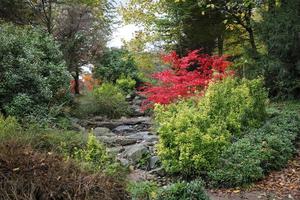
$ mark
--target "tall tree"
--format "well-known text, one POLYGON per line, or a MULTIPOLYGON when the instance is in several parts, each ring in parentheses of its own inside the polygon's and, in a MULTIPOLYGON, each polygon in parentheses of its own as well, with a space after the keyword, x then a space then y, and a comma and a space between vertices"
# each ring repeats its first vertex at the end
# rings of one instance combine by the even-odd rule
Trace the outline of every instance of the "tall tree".
POLYGON ((55 37, 60 41, 67 65, 75 81, 75 93, 79 95, 79 78, 82 66, 89 63, 93 63, 93 59, 102 54, 111 32, 110 26, 111 22, 111 16, 106 13, 111 8, 109 3, 106 1, 98 1, 98 3, 78 3, 71 3, 63 7, 61 12, 56 21, 57 26, 54 32, 55 37))
POLYGON ((178 1, 170 0, 149 1, 141 0, 131 0, 122 10, 125 21, 133 23, 141 24, 145 27, 144 31, 150 34, 155 35, 154 40, 161 41, 166 50, 175 49, 181 55, 185 54, 190 50, 202 48, 205 53, 212 53, 212 51, 216 45, 217 38, 221 38, 220 36, 224 30, 222 24, 222 14, 216 10, 208 11, 210 15, 204 16, 202 13, 197 1, 193 0, 178 1))

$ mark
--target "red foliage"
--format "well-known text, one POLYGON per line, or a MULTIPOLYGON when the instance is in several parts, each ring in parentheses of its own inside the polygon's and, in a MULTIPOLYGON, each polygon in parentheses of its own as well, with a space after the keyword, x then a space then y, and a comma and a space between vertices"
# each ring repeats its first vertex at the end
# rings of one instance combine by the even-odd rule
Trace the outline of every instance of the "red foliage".
POLYGON ((232 71, 228 71, 227 69, 231 62, 226 61, 226 57, 212 56, 205 54, 199 54, 200 50, 196 50, 189 52, 187 56, 179 58, 175 51, 163 57, 163 61, 167 63, 171 64, 171 68, 167 70, 153 74, 152 77, 158 81, 158 84, 155 85, 147 83, 146 86, 141 89, 142 90, 141 94, 146 96, 148 98, 144 103, 144 108, 150 108, 154 103, 163 104, 168 104, 175 101, 179 98, 184 98, 197 95, 201 95, 206 86, 212 81, 219 80, 233 73, 232 71))
MULTIPOLYGON (((92 75, 88 74, 83 74, 81 79, 79 81, 79 90, 82 91, 82 90, 91 91, 95 88, 94 87, 98 86, 100 83, 100 81, 96 79, 93 78, 92 75)), ((75 79, 71 80, 70 85, 71 83, 71 93, 75 94, 75 80, 73 80, 75 79)))

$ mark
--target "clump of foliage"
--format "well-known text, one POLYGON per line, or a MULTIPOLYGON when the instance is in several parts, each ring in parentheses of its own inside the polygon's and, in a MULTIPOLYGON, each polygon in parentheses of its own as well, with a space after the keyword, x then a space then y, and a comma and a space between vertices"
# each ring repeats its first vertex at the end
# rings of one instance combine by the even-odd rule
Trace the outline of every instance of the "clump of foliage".
POLYGON ((231 78, 227 78, 222 81, 210 84, 204 96, 199 100, 192 99, 175 103, 165 106, 161 105, 157 105, 155 109, 155 117, 158 127, 158 132, 160 139, 158 146, 158 153, 164 167, 168 172, 189 175, 199 174, 203 171, 213 170, 219 161, 222 152, 228 148, 232 142, 237 140, 243 136, 246 129, 250 127, 259 127, 266 117, 266 111, 265 106, 267 99, 267 95, 263 87, 263 83, 261 79, 251 80, 240 80, 231 78))
POLYGON ((63 130, 47 128, 42 128, 37 125, 31 124, 26 129, 22 127, 15 117, 10 117, 10 116, 6 118, 0 115, 0 141, 6 142, 10 140, 19 141, 23 143, 30 144, 30 146, 36 150, 44 152, 55 152, 64 155, 68 157, 72 156, 78 149, 83 149, 85 146, 86 140, 83 135, 83 134, 79 132, 63 130))
POLYGON ((267 172, 280 169, 286 165, 289 159, 291 159, 295 151, 295 141, 300 131, 300 119, 296 112, 285 112, 277 114, 267 121, 265 125, 257 129, 253 129, 243 138, 234 143, 222 153, 217 169, 209 173, 210 176, 214 184, 218 186, 229 187, 233 187, 248 184, 258 180, 262 179, 267 172))
POLYGON ((224 57, 212 56, 204 54, 200 54, 198 49, 194 51, 189 52, 187 56, 181 58, 174 52, 164 57, 164 61, 171 64, 171 69, 166 70, 153 74, 153 78, 157 80, 158 84, 149 84, 143 89, 144 91, 140 93, 144 95, 148 98, 144 103, 149 106, 151 106, 155 103, 164 104, 168 104, 173 102, 179 98, 189 97, 197 95, 201 95, 206 86, 212 81, 219 80, 225 77, 232 72, 227 72, 226 70, 230 64, 224 57))
POLYGON ((99 199, 118 200, 129 199, 128 194, 123 186, 123 183, 113 178, 100 173, 95 174, 84 171, 71 160, 66 161, 63 157, 56 154, 45 153, 41 153, 24 144, 11 141, 3 143, 1 140, 0 147, 0 199, 43 199, 47 200, 54 199, 72 199, 76 200, 85 199, 99 199))
POLYGON ((146 181, 142 181, 144 182, 134 182, 129 184, 128 186, 128 190, 131 196, 132 200, 152 200, 156 198, 158 187, 156 183, 154 182, 146 181))
POLYGON ((129 77, 123 77, 125 76, 118 78, 116 81, 116 86, 122 90, 124 94, 129 94, 133 92, 135 88, 136 84, 136 81, 133 79, 129 77))
POLYGON ((117 79, 121 78, 123 74, 137 81, 139 80, 138 70, 133 58, 132 58, 126 50, 118 49, 112 49, 104 52, 104 54, 97 61, 94 70, 94 76, 98 79, 102 81, 110 82, 115 83, 117 79))
POLYGON ((0 47, 0 111, 6 115, 12 115, 21 119, 30 115, 42 117, 47 116, 49 111, 55 107, 64 103, 69 97, 69 84, 70 76, 65 66, 62 54, 59 50, 58 45, 54 42, 53 38, 39 31, 26 28, 22 28, 6 24, 0 26, 0 38, 1 42, 0 47))
POLYGON ((189 199, 198 200, 209 200, 209 198, 205 192, 203 188, 203 182, 199 180, 194 180, 196 181, 188 182, 180 181, 170 185, 163 189, 159 190, 157 196, 156 200, 191 200, 189 199))
POLYGON ((85 148, 79 149, 74 153, 74 158, 80 161, 88 164, 88 166, 97 171, 97 170, 101 170, 105 169, 105 168, 111 160, 105 147, 102 143, 99 142, 93 134, 89 134, 86 146, 85 148))
POLYGON ((203 186, 204 185, 202 181, 200 180, 195 180, 190 182, 180 181, 177 182, 164 187, 163 188, 159 188, 157 184, 153 182, 146 181, 142 182, 130 183, 128 187, 129 193, 130 193, 133 200, 188 200, 192 199, 199 200, 209 200, 209 198, 206 193, 203 186))
POLYGON ((98 107, 98 112, 97 114, 105 115, 111 118, 118 118, 127 113, 128 113, 128 104, 125 97, 120 89, 114 85, 110 83, 104 83, 93 91, 93 95, 95 99, 97 107, 98 107))

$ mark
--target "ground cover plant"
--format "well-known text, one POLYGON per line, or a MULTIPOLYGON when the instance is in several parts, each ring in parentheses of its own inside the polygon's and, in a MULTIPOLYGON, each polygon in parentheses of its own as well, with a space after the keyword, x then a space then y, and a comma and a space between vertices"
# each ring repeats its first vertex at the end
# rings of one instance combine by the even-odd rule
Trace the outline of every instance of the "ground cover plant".
POLYGON ((210 175, 214 183, 219 186, 233 187, 248 184, 261 179, 269 172, 273 170, 282 169, 293 156, 296 150, 295 145, 296 139, 299 138, 300 126, 300 119, 297 113, 289 111, 289 112, 284 111, 275 114, 261 127, 257 129, 253 129, 242 138, 235 143, 222 153, 219 165, 216 170, 210 172, 210 175))
POLYGON ((43 199, 47 200, 54 199, 109 199, 114 200, 129 199, 122 183, 117 181, 112 178, 100 173, 94 174, 86 172, 81 169, 76 164, 71 161, 67 161, 61 156, 55 154, 41 153, 34 150, 29 146, 11 141, 5 143, 1 142, 0 147, 0 198, 9 200, 26 199, 43 199))
POLYGON ((96 140, 92 133, 86 139, 82 133, 71 131, 50 129, 44 130, 38 126, 34 126, 24 129, 14 117, 5 118, 0 115, 0 161, 1 165, 0 170, 0 198, 7 199, 33 199, 37 198, 50 199, 96 199, 100 198, 107 199, 129 199, 124 187, 125 183, 122 177, 126 176, 126 170, 119 165, 107 152, 103 144, 96 140), (116 173, 120 176, 115 177, 116 173))

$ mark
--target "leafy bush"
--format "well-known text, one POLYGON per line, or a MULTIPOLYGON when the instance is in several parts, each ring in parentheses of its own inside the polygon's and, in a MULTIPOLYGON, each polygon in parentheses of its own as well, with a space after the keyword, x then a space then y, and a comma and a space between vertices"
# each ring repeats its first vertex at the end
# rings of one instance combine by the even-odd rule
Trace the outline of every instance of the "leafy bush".
POLYGON ((97 107, 97 114, 105 115, 111 118, 118 118, 125 114, 129 111, 128 107, 128 103, 126 101, 125 97, 122 93, 120 89, 114 85, 110 83, 104 83, 93 91, 93 95, 95 99, 97 107))
POLYGON ((134 61, 133 57, 131 57, 127 51, 119 49, 111 49, 104 52, 104 53, 102 57, 97 60, 94 70, 94 76, 98 79, 103 81, 115 83, 117 79, 121 78, 121 76, 125 75, 137 81, 138 81, 138 70, 134 61))
POLYGON ((169 172, 174 173, 179 172, 188 175, 199 174, 203 171, 211 170, 215 168, 219 160, 221 154, 230 144, 243 136, 243 131, 250 127, 258 127, 265 120, 266 114, 265 107, 267 96, 262 84, 262 80, 240 80, 228 78, 220 82, 210 84, 204 96, 199 100, 194 101, 192 100, 183 101, 165 106, 158 105, 155 109, 155 117, 158 127, 158 132, 160 139, 158 146, 158 154, 162 161, 164 168, 169 172))
POLYGON ((134 90, 136 85, 136 81, 133 79, 129 77, 122 77, 116 80, 116 86, 120 88, 124 93, 125 94, 129 94, 134 90))
POLYGON ((17 121, 16 118, 12 117, 6 117, 8 118, 3 117, 0 113, 0 141, 3 141, 7 139, 10 139, 19 135, 22 130, 21 126, 20 125, 17 121))
POLYGON ((203 182, 198 180, 196 180, 189 183, 187 182, 178 182, 168 186, 166 188, 159 190, 158 194, 156 199, 159 200, 192 200, 190 199, 197 200, 209 200, 209 198, 206 194, 203 188, 203 182))
POLYGON ((52 106, 59 105, 63 103, 69 95, 69 84, 70 76, 65 65, 62 54, 59 50, 58 46, 50 36, 38 31, 30 29, 17 27, 12 25, 2 24, 0 27, 0 40, 2 41, 0 45, 0 111, 6 115, 12 115, 21 119, 26 116, 35 115, 43 116, 47 114, 52 106))
POLYGON ((105 147, 102 143, 99 142, 93 134, 89 134, 87 143, 85 148, 79 149, 75 152, 74 153, 74 158, 80 161, 81 162, 87 163, 89 167, 90 167, 96 171, 105 169, 111 160, 105 147))
POLYGON ((26 137, 25 138, 25 139, 33 148, 38 150, 42 152, 47 152, 52 151, 65 156, 68 157, 72 156, 78 149, 82 149, 85 148, 86 140, 83 136, 83 134, 79 132, 62 130, 55 129, 43 130, 41 128, 37 127, 38 128, 34 127, 26 130, 23 130, 23 136, 18 136, 22 138, 26 137))
POLYGON ((156 198, 156 194, 158 189, 158 187, 156 183, 147 181, 143 181, 143 182, 130 183, 128 187, 128 190, 131 195, 132 199, 133 200, 152 200, 156 198))
POLYGON ((219 186, 232 187, 251 183, 258 180, 262 179, 266 173, 272 170, 280 169, 286 165, 289 159, 291 159, 295 151, 294 143, 300 130, 300 118, 295 112, 286 112, 273 117, 266 124, 260 128, 251 130, 245 137, 232 144, 228 149, 223 152, 217 169, 209 173, 210 176, 214 184, 219 186))

